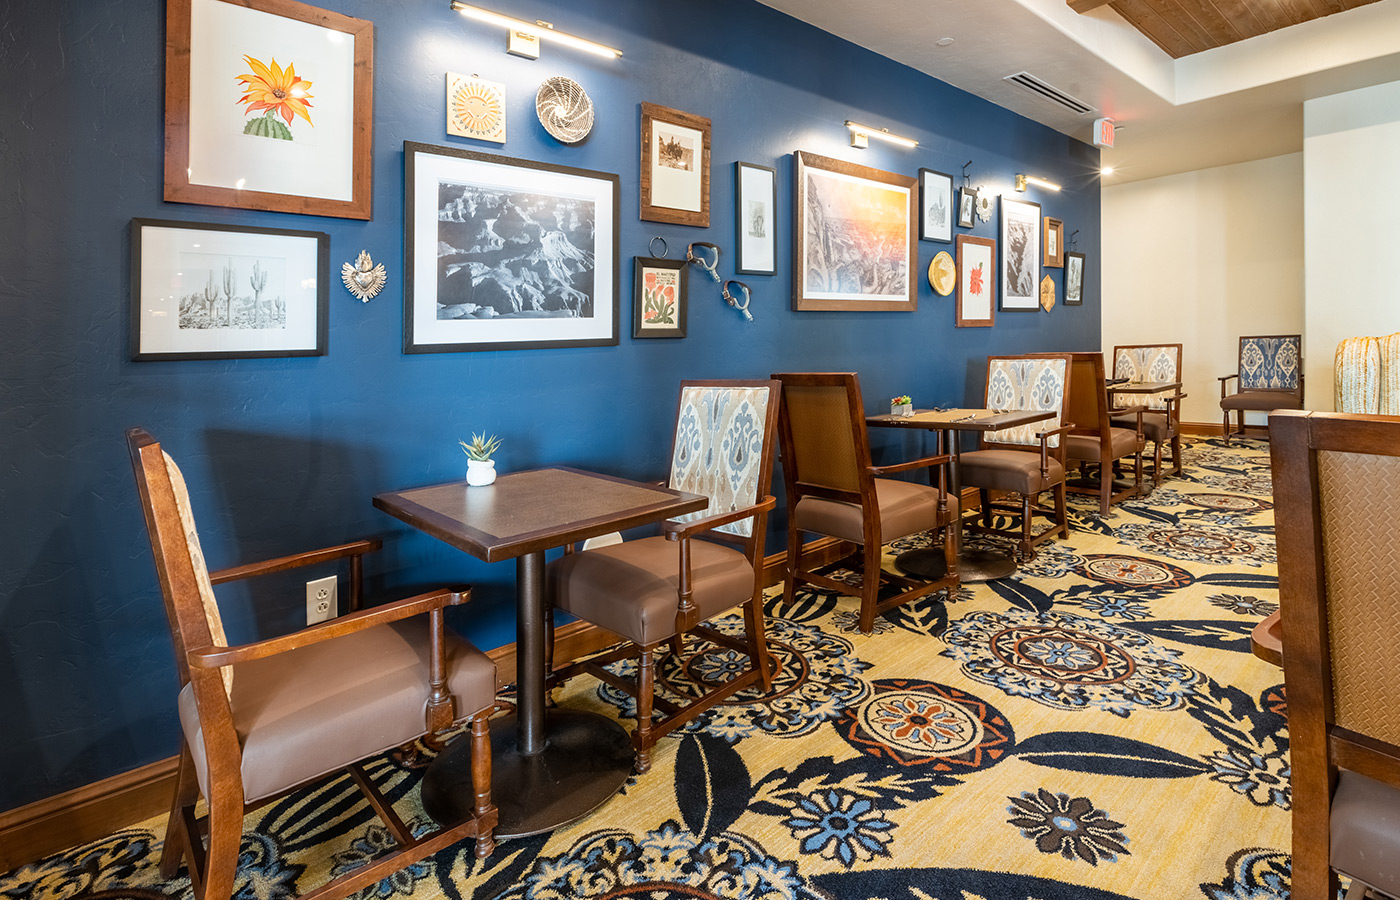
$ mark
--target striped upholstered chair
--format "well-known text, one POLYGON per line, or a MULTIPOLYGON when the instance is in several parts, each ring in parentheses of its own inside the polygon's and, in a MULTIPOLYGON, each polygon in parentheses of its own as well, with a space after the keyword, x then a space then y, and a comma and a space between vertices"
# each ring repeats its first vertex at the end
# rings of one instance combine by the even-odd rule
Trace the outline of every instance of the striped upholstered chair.
MULTIPOLYGON (((1137 394, 1114 394, 1110 398, 1115 408, 1139 405, 1148 407, 1142 418, 1144 439, 1154 443, 1153 485, 1160 485, 1162 477, 1163 447, 1169 444, 1171 449, 1172 475, 1180 475, 1182 471, 1180 428, 1180 402, 1187 396, 1177 389, 1147 395, 1137 394)), ((1180 382, 1182 344, 1124 345, 1115 347, 1113 353, 1113 377, 1133 383, 1154 382, 1180 382)), ((1136 417, 1131 415, 1114 415, 1111 420, 1114 427, 1135 428, 1136 417)))
POLYGON ((1304 380, 1302 368, 1301 334, 1287 335, 1245 336, 1240 337, 1238 372, 1220 378, 1220 405, 1223 415, 1223 430, 1226 444, 1234 434, 1244 434, 1244 415, 1246 411, 1271 411, 1277 409, 1301 409, 1303 404, 1304 380), (1227 395, 1227 384, 1232 379, 1237 379, 1237 391, 1227 395), (1230 411, 1236 412, 1237 432, 1230 429, 1230 411))

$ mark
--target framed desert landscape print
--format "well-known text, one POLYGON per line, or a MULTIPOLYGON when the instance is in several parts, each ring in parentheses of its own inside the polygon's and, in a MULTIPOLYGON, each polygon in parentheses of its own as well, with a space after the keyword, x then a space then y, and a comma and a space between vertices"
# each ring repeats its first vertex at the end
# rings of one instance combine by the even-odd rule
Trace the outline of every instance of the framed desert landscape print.
POLYGON ((996 302, 996 240, 968 235, 958 235, 956 239, 957 298, 956 327, 989 327, 994 325, 996 302))
POLYGON ((1069 251, 1065 253, 1064 300, 1064 305, 1081 305, 1083 301, 1084 281, 1086 258, 1085 254, 1079 252, 1069 251))
POLYGON ((855 310, 910 311, 917 309, 916 232, 918 221, 917 179, 798 150, 794 155, 794 249, 793 308, 797 310, 855 310))
POLYGON ((685 269, 687 260, 650 257, 634 257, 633 338, 682 338, 686 336, 687 302, 685 269))
POLYGON ((1022 201, 1003 196, 1000 199, 1000 243, 1001 259, 1000 282, 1001 298, 1000 309, 1007 311, 1039 311, 1039 272, 1041 260, 1040 204, 1034 202, 1022 201))
POLYGON ((736 272, 742 274, 776 274, 776 170, 772 167, 743 162, 735 162, 736 272))
POLYGON ((641 105, 641 141, 640 218, 644 220, 705 227, 709 226, 710 153, 711 119, 643 101, 641 105))
POLYGON ((1049 268, 1058 268, 1064 266, 1064 226, 1062 220, 1047 216, 1043 220, 1043 266, 1049 268))
POLYGON ((919 171, 919 180, 921 200, 920 211, 920 240, 947 242, 952 241, 953 199, 953 181, 950 175, 922 167, 919 171))
POLYGON ((611 345, 619 342, 618 297, 619 180, 618 175, 405 141, 405 218, 404 353, 611 345))
POLYGON ((164 199, 168 201, 361 219, 371 218, 373 87, 373 24, 291 0, 167 0, 164 199))

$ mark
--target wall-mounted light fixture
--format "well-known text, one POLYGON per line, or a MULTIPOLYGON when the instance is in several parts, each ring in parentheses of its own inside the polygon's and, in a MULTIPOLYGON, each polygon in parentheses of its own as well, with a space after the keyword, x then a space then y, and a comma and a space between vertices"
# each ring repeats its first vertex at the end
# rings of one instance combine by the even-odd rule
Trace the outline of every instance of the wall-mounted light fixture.
POLYGON ((1015 184, 1016 191, 1021 192, 1025 192, 1029 183, 1045 189, 1058 192, 1062 189, 1061 185, 1035 176, 1030 176, 1022 174, 1017 174, 1015 184))
POLYGON ((914 140, 890 133, 887 129, 879 129, 857 123, 847 119, 844 124, 850 130, 851 146, 863 149, 868 146, 868 138, 873 137, 908 148, 916 147, 919 143, 914 140))
POLYGON ((517 55, 533 59, 539 59, 539 45, 541 38, 612 59, 622 57, 622 51, 555 30, 552 24, 538 20, 532 23, 496 13, 456 0, 452 0, 451 8, 470 18, 503 27, 508 30, 508 52, 517 55))

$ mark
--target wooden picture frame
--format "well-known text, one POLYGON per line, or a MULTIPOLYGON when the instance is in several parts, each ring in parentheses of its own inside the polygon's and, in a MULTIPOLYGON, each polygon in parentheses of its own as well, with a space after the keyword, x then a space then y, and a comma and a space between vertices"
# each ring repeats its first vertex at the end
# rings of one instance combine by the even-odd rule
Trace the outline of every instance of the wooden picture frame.
POLYGON ((957 270, 956 327, 990 327, 994 325, 997 302, 996 240, 968 235, 957 235, 956 240, 956 264, 957 270))
POLYGON ((1062 268, 1064 264, 1064 225, 1061 219, 1045 216, 1043 220, 1043 260, 1042 265, 1047 268, 1062 268))
POLYGON ((688 308, 686 268, 687 260, 634 256, 633 338, 641 339, 658 338, 685 338, 688 308))
POLYGON ((920 199, 919 239, 947 243, 952 241, 952 233, 954 213, 953 204, 953 180, 951 175, 927 168, 919 168, 920 199))
POLYGON ((328 353, 329 235, 319 232, 135 218, 131 219, 131 358, 138 361, 322 356, 328 353))
POLYGON ((917 255, 918 195, 916 178, 797 150, 794 154, 793 309, 798 310, 842 311, 846 310, 913 311, 917 309, 917 255), (829 259, 826 251, 839 241, 856 247, 859 267, 844 259, 829 259))
POLYGON ((1041 242, 1040 203, 1018 200, 1002 195, 1000 199, 1000 309, 1004 311, 1018 311, 1035 312, 1040 310, 1039 287, 1041 256, 1041 242))
POLYGON ((1087 261, 1084 253, 1072 251, 1066 251, 1064 255, 1065 259, 1064 288, 1064 305, 1082 305, 1087 261))
POLYGON ((615 345, 619 343, 619 180, 618 175, 447 147, 405 141, 404 353, 417 353, 615 345), (513 210, 530 209, 533 222, 513 210), (505 230, 512 234, 509 242, 498 239, 505 230))
POLYGON ((641 131, 640 220, 709 227, 710 214, 711 120, 706 118, 644 101, 641 105, 641 131))
POLYGON ((735 226, 736 274, 776 274, 776 190, 777 172, 773 167, 738 161, 735 165, 735 226))
POLYGON ((959 188, 958 201, 958 208, 957 225, 962 228, 973 228, 975 224, 976 210, 978 195, 977 189, 968 187, 959 188))
POLYGON ((168 201, 367 220, 371 218, 374 24, 291 0, 167 0, 166 18, 164 199, 168 201))

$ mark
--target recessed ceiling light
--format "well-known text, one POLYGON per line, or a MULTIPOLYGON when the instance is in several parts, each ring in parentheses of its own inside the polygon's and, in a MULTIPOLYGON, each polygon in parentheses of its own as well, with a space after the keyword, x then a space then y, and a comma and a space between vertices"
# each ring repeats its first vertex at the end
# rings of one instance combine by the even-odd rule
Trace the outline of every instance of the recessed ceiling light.
POLYGON ((935 46, 942 47, 946 47, 954 43, 954 38, 950 37, 944 37, 935 42, 935 46))

